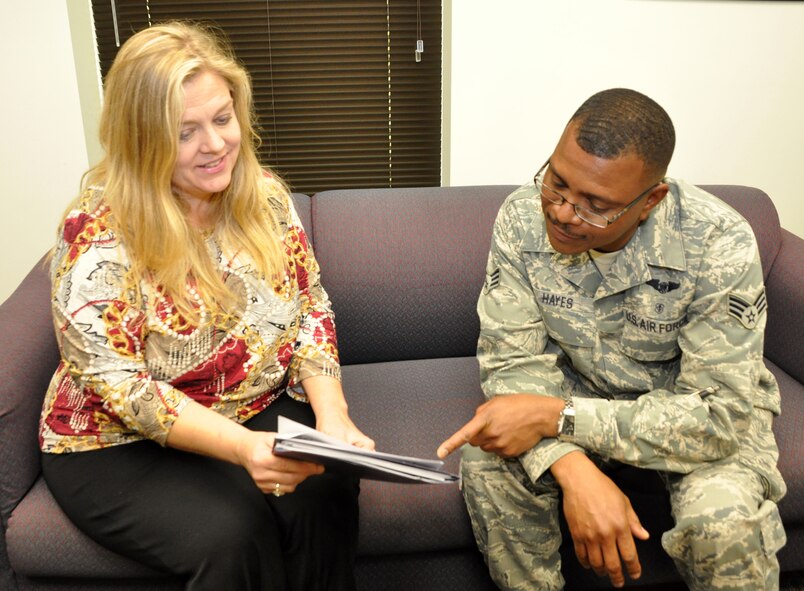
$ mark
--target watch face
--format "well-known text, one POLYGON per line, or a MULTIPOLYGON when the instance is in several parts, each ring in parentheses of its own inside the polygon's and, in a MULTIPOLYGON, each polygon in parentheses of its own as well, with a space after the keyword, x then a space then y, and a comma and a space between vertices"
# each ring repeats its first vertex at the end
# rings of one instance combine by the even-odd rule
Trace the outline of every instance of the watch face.
POLYGON ((562 418, 561 422, 560 435, 570 437, 574 436, 575 426, 575 414, 574 409, 566 409, 562 413, 562 418))
POLYGON ((574 436, 574 417, 572 417, 572 418, 566 421, 565 420, 565 424, 564 433, 568 436, 574 436))

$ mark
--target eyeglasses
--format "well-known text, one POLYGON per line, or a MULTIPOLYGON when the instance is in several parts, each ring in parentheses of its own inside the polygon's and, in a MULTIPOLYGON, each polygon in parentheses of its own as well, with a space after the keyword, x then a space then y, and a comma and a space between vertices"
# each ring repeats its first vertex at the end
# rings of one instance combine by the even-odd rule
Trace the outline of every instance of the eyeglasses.
MULTIPOLYGON (((664 181, 659 181, 640 194, 616 214, 612 217, 607 217, 576 204, 570 203, 573 207, 576 216, 583 221, 593 226, 600 228, 606 228, 617 220, 639 201, 664 181)), ((543 173, 550 163, 549 159, 534 176, 534 183, 541 197, 553 204, 561 206, 567 200, 561 193, 544 183, 541 177, 543 173)))

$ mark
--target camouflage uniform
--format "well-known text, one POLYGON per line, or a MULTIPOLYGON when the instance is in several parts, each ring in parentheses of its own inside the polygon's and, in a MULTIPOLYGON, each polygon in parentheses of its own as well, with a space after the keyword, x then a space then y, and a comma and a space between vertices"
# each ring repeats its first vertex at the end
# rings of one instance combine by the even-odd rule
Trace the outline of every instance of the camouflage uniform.
POLYGON ((573 450, 581 450, 598 463, 614 462, 660 471, 666 480, 676 525, 661 541, 692 589, 770 589, 778 587, 776 552, 786 541, 776 505, 786 487, 776 467, 778 453, 770 423, 780 409, 779 390, 762 357, 766 306, 758 249, 749 224, 724 203, 692 185, 670 179, 670 192, 638 229, 603 278, 587 253, 567 255, 556 252, 548 241, 541 205, 532 182, 509 195, 496 220, 484 288, 477 306, 482 328, 478 348, 483 390, 487 397, 523 392, 573 398, 577 415, 573 440, 545 439, 515 460, 503 460, 466 445, 462 463, 463 488, 477 540, 497 584, 504 589, 561 589, 558 517, 560 491, 548 469, 556 460, 573 450))

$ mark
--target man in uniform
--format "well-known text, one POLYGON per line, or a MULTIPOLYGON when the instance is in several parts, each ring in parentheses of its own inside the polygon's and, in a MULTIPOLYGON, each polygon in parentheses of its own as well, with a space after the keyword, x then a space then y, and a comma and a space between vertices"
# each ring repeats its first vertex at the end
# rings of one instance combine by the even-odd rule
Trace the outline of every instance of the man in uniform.
POLYGON ((625 464, 660 473, 669 491, 675 524, 660 540, 692 590, 778 589, 777 551, 786 541, 776 505, 786 488, 776 465, 778 452, 770 424, 780 409, 778 386, 762 362, 766 304, 758 250, 750 225, 723 202, 692 185, 664 177, 676 142, 669 115, 651 99, 630 89, 612 89, 593 95, 573 115, 553 152, 531 182, 512 193, 503 204, 495 224, 485 283, 478 305, 481 327, 478 350, 485 401, 471 420, 440 446, 441 458, 466 443, 461 463, 462 487, 475 535, 495 582, 505 590, 561 590, 559 512, 561 505, 579 562, 619 587, 642 572, 634 540, 648 537, 627 497, 607 474, 612 466, 625 464))

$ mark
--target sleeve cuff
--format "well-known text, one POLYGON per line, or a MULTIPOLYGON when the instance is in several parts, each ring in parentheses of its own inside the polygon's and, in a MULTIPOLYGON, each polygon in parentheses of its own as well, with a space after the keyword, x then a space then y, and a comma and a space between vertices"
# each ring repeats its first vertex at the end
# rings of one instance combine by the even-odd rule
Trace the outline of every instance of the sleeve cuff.
POLYGON ((341 382, 341 370, 340 365, 325 361, 317 362, 313 360, 307 360, 300 365, 296 378, 291 381, 293 387, 308 378, 322 375, 334 378, 341 382))
POLYGON ((574 397, 574 405, 576 413, 575 420, 575 433, 571 441, 584 449, 588 449, 604 457, 609 457, 611 449, 611 442, 617 439, 612 436, 612 430, 616 428, 615 406, 609 400, 578 397, 574 397))
POLYGON ((535 447, 527 451, 519 457, 520 461, 531 480, 535 482, 558 460, 569 453, 575 451, 585 451, 580 447, 574 443, 559 441, 556 439, 544 439, 538 443, 535 447))

